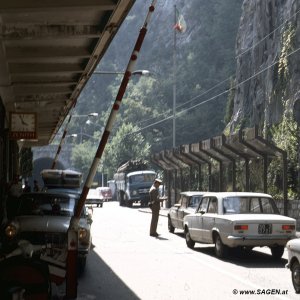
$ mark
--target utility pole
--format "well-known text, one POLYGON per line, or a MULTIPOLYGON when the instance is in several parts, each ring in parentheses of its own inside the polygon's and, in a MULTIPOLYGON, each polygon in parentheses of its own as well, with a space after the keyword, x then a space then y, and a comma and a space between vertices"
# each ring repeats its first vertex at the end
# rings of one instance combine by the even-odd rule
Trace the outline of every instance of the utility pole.
MULTIPOLYGON (((173 135, 173 143, 172 145, 174 149, 176 146, 176 70, 177 72, 176 63, 176 31, 174 28, 174 34, 173 53, 173 129, 172 133, 173 131, 172 137, 173 135)), ((176 11, 176 5, 174 5, 174 23, 175 25, 177 20, 176 11)))

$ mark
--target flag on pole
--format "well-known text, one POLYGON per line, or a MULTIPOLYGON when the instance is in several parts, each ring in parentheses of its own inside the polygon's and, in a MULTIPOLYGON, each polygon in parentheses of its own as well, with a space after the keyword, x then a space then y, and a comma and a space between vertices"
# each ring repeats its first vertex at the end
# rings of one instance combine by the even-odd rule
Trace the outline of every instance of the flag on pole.
POLYGON ((176 22, 174 26, 174 29, 182 33, 184 33, 186 30, 186 23, 183 16, 178 10, 176 7, 176 22))

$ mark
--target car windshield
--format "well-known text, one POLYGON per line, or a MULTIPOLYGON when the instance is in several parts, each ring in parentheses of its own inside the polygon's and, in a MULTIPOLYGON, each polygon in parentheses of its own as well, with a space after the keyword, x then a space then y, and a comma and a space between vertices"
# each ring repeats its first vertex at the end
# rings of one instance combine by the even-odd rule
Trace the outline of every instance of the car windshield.
POLYGON ((68 216, 72 216, 74 212, 74 208, 76 203, 76 198, 68 197, 64 195, 51 195, 46 193, 44 194, 35 194, 37 195, 31 194, 27 195, 25 194, 20 197, 20 203, 19 208, 16 215, 45 215, 68 216))
POLYGON ((242 197, 228 197, 223 199, 223 204, 224 214, 280 214, 272 198, 260 197, 256 197, 244 196, 242 197))
POLYGON ((197 208, 199 205, 201 198, 201 196, 192 196, 189 203, 188 207, 195 208, 197 208))

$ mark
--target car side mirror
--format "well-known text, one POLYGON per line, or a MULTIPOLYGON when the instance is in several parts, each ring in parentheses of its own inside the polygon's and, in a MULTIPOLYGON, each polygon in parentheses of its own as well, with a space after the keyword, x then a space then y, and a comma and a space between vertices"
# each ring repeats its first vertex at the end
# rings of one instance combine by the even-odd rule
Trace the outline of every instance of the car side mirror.
POLYGON ((205 214, 205 210, 202 209, 198 211, 201 215, 205 214))

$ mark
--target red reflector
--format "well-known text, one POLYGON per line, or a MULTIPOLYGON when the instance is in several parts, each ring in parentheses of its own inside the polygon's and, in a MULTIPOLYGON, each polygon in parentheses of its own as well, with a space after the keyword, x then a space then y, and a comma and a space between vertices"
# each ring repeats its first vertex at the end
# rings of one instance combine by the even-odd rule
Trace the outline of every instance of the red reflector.
POLYGON ((295 230, 295 225, 282 225, 282 230, 295 230))
POLYGON ((234 228, 234 230, 248 230, 248 225, 235 225, 234 228))

